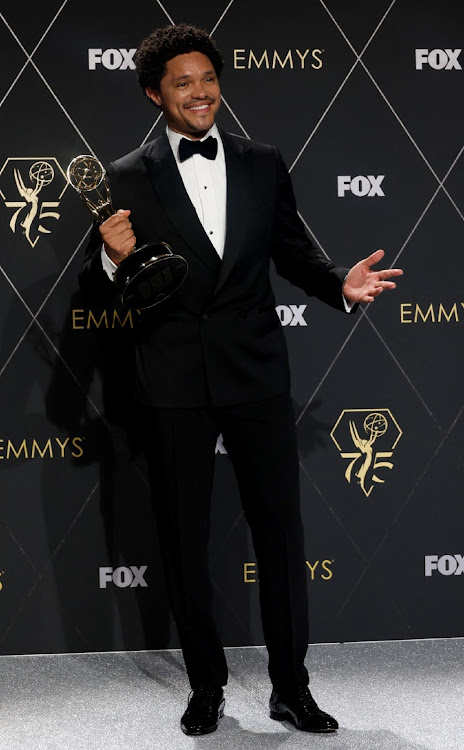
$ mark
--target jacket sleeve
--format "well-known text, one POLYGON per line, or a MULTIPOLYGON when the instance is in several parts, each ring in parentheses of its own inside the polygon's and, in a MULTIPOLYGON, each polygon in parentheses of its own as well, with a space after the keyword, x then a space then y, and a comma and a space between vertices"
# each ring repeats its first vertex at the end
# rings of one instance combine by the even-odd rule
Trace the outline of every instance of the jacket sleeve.
POLYGON ((278 191, 275 218, 273 250, 272 255, 277 273, 296 286, 301 288, 310 296, 315 296, 337 309, 345 310, 342 292, 343 281, 349 269, 338 266, 331 262, 307 234, 298 213, 290 176, 280 153, 276 150, 276 162, 278 191))

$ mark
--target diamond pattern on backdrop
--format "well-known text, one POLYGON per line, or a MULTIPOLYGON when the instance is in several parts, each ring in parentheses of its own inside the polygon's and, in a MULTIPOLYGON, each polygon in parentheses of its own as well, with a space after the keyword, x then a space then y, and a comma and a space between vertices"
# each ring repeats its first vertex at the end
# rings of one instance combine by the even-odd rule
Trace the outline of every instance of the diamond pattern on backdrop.
MULTIPOLYGON (((305 306, 305 325, 287 327, 301 455, 302 499, 309 563, 332 570, 331 578, 308 574, 314 640, 342 640, 456 634, 445 615, 430 618, 429 591, 446 614, 451 597, 433 578, 433 590, 422 575, 423 555, 435 543, 440 554, 458 549, 459 505, 454 490, 463 479, 460 329, 463 311, 455 278, 461 278, 463 107, 459 70, 414 69, 414 48, 458 48, 461 11, 459 3, 403 0, 381 1, 311 0, 303 9, 297 0, 284 4, 206 1, 193 10, 181 0, 157 0, 150 5, 134 0, 123 22, 92 3, 50 2, 29 8, 26 24, 22 6, 7 0, 0 14, 0 39, 5 59, 0 76, 0 119, 9 143, 3 141, 0 180, 2 250, 0 276, 3 329, 0 362, 3 450, 20 456, 3 462, 0 514, 2 604, 0 647, 4 652, 158 647, 177 643, 166 607, 163 581, 152 532, 143 465, 110 417, 102 417, 106 400, 94 324, 75 284, 90 223, 72 193, 59 185, 60 173, 76 153, 95 152, 105 163, 162 132, 164 122, 139 92, 131 65, 102 65, 89 66, 89 50, 117 50, 126 62, 142 37, 156 26, 185 20, 212 31, 226 57, 220 124, 228 130, 278 146, 291 169, 302 219, 327 254, 346 266, 384 243, 389 264, 403 264, 407 273, 396 293, 348 319, 311 301, 281 279, 274 279, 278 305, 305 306), (344 476, 346 464, 329 436, 342 410, 371 407, 389 408, 403 430, 385 484, 379 483, 368 498, 344 476), (150 586, 133 592, 97 588, 95 576, 98 565, 150 564, 150 586), (337 176, 382 175, 382 197, 337 196, 337 176), (39 213, 50 213, 40 225, 27 206, 19 208, 14 233, 10 225, 18 200, 18 178, 38 192, 39 213), (54 167, 53 182, 37 179, 35 165, 43 160, 54 167), (102 523, 108 498, 117 518, 113 524, 102 523), (32 461, 32 439, 45 456, 32 461), (50 460, 48 439, 60 458, 50 460), (141 540, 139 518, 148 519, 141 540), (419 518, 422 537, 416 540, 419 518)), ((227 643, 262 642, 256 584, 243 584, 243 565, 253 554, 227 456, 218 457, 215 498, 229 498, 225 512, 216 503, 212 563, 219 621, 227 643)), ((115 355, 130 351, 130 337, 112 340, 115 355)))

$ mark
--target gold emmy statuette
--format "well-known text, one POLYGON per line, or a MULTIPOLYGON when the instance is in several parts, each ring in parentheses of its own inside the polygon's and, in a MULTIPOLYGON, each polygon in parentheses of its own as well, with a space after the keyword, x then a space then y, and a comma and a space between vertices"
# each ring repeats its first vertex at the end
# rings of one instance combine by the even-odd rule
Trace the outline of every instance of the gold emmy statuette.
MULTIPOLYGON (((186 278, 188 267, 187 261, 181 256, 173 253, 168 243, 161 242, 143 245, 139 248, 134 247, 131 252, 119 265, 114 275, 114 283, 120 292, 124 305, 130 309, 141 310, 150 308, 164 301, 176 291, 186 278)), ((77 191, 96 221, 101 223, 116 213, 111 201, 111 196, 104 167, 96 157, 89 155, 81 155, 74 158, 69 165, 67 171, 68 182, 77 191)))

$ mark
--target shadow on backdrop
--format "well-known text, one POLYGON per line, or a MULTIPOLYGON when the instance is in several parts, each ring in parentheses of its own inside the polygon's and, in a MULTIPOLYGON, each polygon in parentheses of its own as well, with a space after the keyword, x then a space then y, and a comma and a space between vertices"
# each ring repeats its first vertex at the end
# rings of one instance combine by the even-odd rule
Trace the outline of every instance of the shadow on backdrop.
MULTIPOLYGON (((80 431, 85 437, 84 455, 73 459, 73 481, 79 481, 77 472, 92 465, 98 466, 97 482, 93 486, 87 485, 81 500, 86 502, 83 522, 78 519, 80 543, 73 541, 73 556, 62 556, 67 571, 56 570, 65 583, 69 571, 77 565, 85 570, 85 582, 80 588, 82 599, 80 606, 79 627, 85 634, 88 650, 121 650, 163 648, 177 645, 176 636, 171 636, 171 623, 143 454, 143 446, 138 423, 139 416, 133 397, 135 362, 132 321, 125 310, 92 304, 91 310, 86 300, 78 292, 73 296, 57 345, 60 354, 54 358, 46 398, 47 417, 65 433, 80 431), (99 533, 103 530, 104 544, 99 533)), ((45 496, 53 495, 53 476, 45 496)), ((56 504, 51 502, 51 514, 57 513, 56 504)))

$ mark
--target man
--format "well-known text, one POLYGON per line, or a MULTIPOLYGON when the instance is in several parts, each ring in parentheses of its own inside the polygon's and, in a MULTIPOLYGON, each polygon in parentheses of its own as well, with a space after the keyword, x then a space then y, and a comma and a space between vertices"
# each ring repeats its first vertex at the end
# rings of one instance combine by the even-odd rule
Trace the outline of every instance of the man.
POLYGON ((113 272, 136 244, 165 241, 189 262, 188 278, 169 301, 143 314, 137 332, 137 396, 146 417, 146 447, 170 599, 193 692, 180 724, 185 734, 204 734, 215 730, 224 710, 223 686, 228 682, 225 655, 213 622, 207 551, 215 446, 220 431, 235 469, 244 510, 251 529, 259 571, 261 612, 273 689, 270 702, 271 718, 290 721, 301 731, 335 732, 337 721, 319 709, 308 688, 308 675, 304 663, 308 640, 307 598, 302 525, 299 506, 299 469, 294 420, 291 407, 287 350, 268 276, 271 258, 281 276, 340 310, 350 310, 357 302, 370 302, 385 289, 396 287, 389 279, 402 273, 398 270, 373 271, 370 267, 384 256, 380 250, 348 271, 329 262, 307 237, 297 214, 290 178, 279 153, 274 148, 223 132, 214 123, 220 102, 221 55, 206 32, 182 24, 157 30, 142 42, 136 57, 139 82, 147 97, 164 112, 168 130, 161 137, 115 162, 108 171, 116 214, 103 223, 90 244, 81 277, 82 288, 96 294, 110 293, 113 272), (129 222, 130 206, 134 212, 134 226, 129 222))

